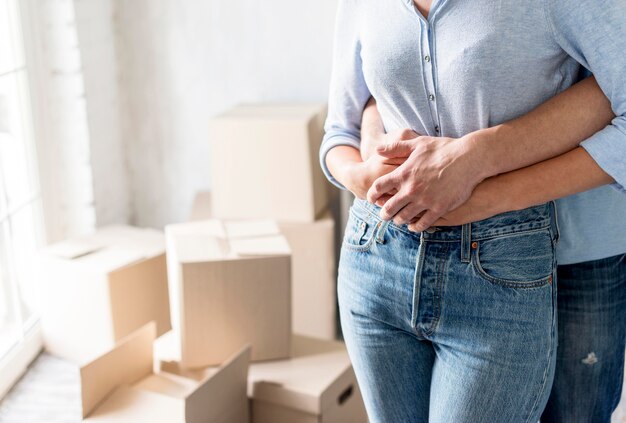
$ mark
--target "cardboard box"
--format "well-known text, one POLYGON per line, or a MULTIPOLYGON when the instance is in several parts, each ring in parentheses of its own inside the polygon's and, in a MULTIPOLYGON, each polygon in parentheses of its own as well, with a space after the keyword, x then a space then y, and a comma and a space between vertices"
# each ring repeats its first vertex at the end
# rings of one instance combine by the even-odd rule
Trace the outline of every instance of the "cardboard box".
MULTIPOLYGON (((292 253, 292 328, 294 333, 325 339, 335 339, 337 334, 337 311, 335 243, 335 222, 330 212, 326 210, 318 220, 310 223, 279 222, 279 229, 289 243, 292 253)), ((190 217, 191 221, 206 219, 212 217, 211 206, 211 196, 209 192, 198 192, 195 198, 190 217)))
POLYGON ((291 293, 290 282, 291 260, 289 245, 273 221, 260 220, 231 222, 216 220, 207 220, 166 226, 171 313, 174 332, 180 347, 180 359, 184 367, 199 367, 221 363, 236 348, 245 343, 252 343, 252 361, 287 357, 290 349, 291 327, 291 293))
POLYGON ((155 328, 152 324, 144 327, 122 341, 114 349, 80 368, 83 416, 87 422, 110 423, 126 422, 141 423, 165 422, 170 423, 240 423, 249 421, 249 406, 246 394, 246 382, 250 352, 249 344, 233 354, 219 367, 206 368, 194 374, 193 378, 165 372, 153 373, 153 354, 152 347, 155 336, 155 328))
MULTIPOLYGON (((248 383, 248 395, 252 412, 252 423, 367 423, 367 416, 351 363, 343 342, 319 339, 293 334, 291 358, 252 363, 249 368, 248 383)), ((173 359, 176 355, 175 339, 167 334, 155 341, 155 368, 195 377, 203 369, 186 369, 173 359)))
POLYGON ((322 105, 296 104, 267 104, 263 105, 242 105, 210 120, 211 162, 210 166, 214 216, 218 218, 238 219, 243 218, 269 218, 288 221, 312 222, 327 208, 331 193, 329 185, 320 168, 318 156, 323 134, 323 126, 326 114, 326 107, 322 105))
POLYGON ((292 325, 294 333, 330 340, 335 339, 337 334, 337 324, 336 267, 334 242, 335 238, 335 222, 330 213, 326 211, 321 218, 312 223, 279 223, 280 230, 286 238, 292 251, 292 325))
POLYGON ((39 269, 43 288, 44 306, 42 312, 42 325, 45 347, 51 353, 76 362, 82 362, 112 348, 116 342, 150 321, 156 321, 158 335, 171 329, 170 321, 164 235, 160 231, 123 226, 108 226, 91 235, 76 238, 49 246, 42 251, 39 269))
POLYGON ((249 369, 248 394, 252 401, 252 423, 367 423, 367 416, 351 363, 343 343, 338 341, 330 341, 294 335, 292 359, 252 364, 249 369))

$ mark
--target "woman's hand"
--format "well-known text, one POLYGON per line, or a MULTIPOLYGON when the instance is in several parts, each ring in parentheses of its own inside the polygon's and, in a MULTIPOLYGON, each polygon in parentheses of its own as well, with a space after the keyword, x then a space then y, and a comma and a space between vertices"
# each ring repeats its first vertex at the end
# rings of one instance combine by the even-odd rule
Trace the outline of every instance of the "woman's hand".
POLYGON ((326 162, 330 172, 337 181, 359 198, 364 199, 368 190, 376 179, 396 169, 404 160, 403 158, 386 158, 379 155, 374 155, 363 162, 359 150, 350 146, 338 146, 331 149, 326 156, 326 162))
POLYGON ((348 190, 352 192, 357 197, 361 199, 366 199, 367 193, 370 188, 376 179, 393 171, 404 161, 404 159, 394 158, 386 158, 374 153, 367 160, 359 162, 353 162, 348 165, 345 171, 346 175, 344 184, 348 190))

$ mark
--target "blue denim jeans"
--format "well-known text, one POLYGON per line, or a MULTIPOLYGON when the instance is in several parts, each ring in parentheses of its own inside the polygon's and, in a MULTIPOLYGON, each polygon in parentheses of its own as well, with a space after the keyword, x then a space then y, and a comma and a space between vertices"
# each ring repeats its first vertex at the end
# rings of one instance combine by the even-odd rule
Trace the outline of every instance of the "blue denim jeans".
POLYGON ((619 403, 623 382, 626 333, 626 255, 619 255, 598 260, 557 267, 558 285, 558 316, 559 324, 556 375, 547 406, 541 418, 541 423, 609 423, 613 412, 619 403))
POLYGON ((399 226, 378 217, 379 207, 357 198, 352 206, 343 241, 339 267, 338 294, 342 330, 371 423, 410 423, 414 422, 455 423, 537 422, 548 399, 555 369, 557 339, 556 268, 554 248, 558 235, 553 209, 553 202, 519 211, 504 213, 476 223, 413 233, 404 225, 399 226))

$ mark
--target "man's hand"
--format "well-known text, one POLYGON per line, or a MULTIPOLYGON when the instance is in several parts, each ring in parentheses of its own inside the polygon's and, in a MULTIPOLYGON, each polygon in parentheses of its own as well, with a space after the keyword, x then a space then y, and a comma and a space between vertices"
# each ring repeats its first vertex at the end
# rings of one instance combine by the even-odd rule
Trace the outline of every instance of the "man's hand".
MULTIPOLYGON (((454 226, 474 222, 488 218, 504 212, 514 210, 518 208, 508 191, 511 185, 502 176, 496 176, 485 180, 477 185, 470 195, 469 199, 460 206, 442 216, 434 222, 434 226, 454 226)), ((408 225, 409 229, 419 233, 415 225, 418 220, 408 225)))
POLYGON ((410 223, 417 215, 422 215, 413 225, 414 231, 422 231, 433 225, 441 216, 458 207, 468 199, 475 186, 486 178, 480 165, 481 161, 479 150, 473 148, 471 135, 457 139, 442 137, 421 136, 409 141, 398 141, 377 147, 377 153, 386 158, 401 158, 406 157, 406 161, 395 170, 377 179, 367 193, 367 200, 382 207, 380 215, 383 220, 393 219, 396 224, 410 223))

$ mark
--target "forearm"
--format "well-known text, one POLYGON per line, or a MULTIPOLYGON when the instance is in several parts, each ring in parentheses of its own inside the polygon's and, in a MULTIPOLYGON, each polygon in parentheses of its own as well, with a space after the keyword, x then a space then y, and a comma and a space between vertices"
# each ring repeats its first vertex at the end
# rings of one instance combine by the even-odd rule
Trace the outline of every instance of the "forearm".
POLYGON ((491 197, 496 201, 502 199, 499 205, 494 204, 496 213, 514 210, 519 210, 555 199, 561 198, 585 191, 614 182, 612 178, 600 168, 590 155, 582 147, 578 147, 573 150, 554 158, 520 169, 493 177, 486 180, 475 189, 493 190, 491 197))
POLYGON ((488 177, 528 166, 552 158, 576 148, 581 142, 606 126, 614 116, 610 103, 592 76, 573 86, 544 103, 524 116, 494 127, 477 131, 467 136, 473 143, 473 147, 479 150, 482 160, 484 176, 488 177))
POLYGON ((326 155, 326 165, 329 171, 336 180, 350 190, 352 183, 352 169, 355 164, 362 163, 361 156, 359 150, 353 147, 343 145, 332 148, 326 155))
POLYGON ((366 160, 374 154, 376 154, 376 147, 383 142, 383 137, 385 130, 381 117, 378 111, 375 99, 372 96, 367 103, 365 108, 363 111, 361 127, 361 140, 360 150, 363 160, 366 160))

